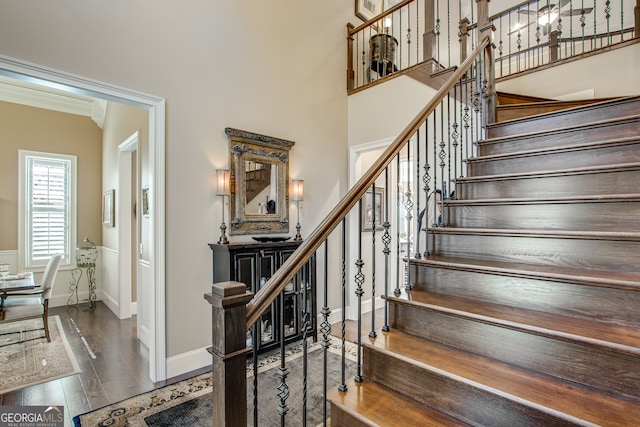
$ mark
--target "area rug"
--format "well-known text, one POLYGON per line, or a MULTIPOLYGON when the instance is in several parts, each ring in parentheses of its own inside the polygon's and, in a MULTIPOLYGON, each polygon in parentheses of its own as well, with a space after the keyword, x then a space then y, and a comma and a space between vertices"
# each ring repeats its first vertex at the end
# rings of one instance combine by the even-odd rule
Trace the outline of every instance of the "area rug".
MULTIPOLYGON (((44 338, 32 341, 19 342, 0 348, 0 395, 8 392, 68 376, 81 372, 78 364, 70 348, 62 327, 59 316, 49 316, 49 328, 52 341, 48 342, 44 338)), ((38 318, 0 324, 0 334, 37 328, 42 326, 42 320, 38 318)), ((19 341, 19 334, 13 334, 6 335, 0 335, 0 345, 11 342, 19 341)), ((44 330, 25 332, 26 339, 43 335, 44 330)))
MULTIPOLYGON (((74 426, 79 427, 107 426, 114 427, 142 427, 211 426, 212 418, 212 376, 208 373, 145 393, 88 413, 74 417, 74 426)), ((279 382, 278 370, 280 363, 279 350, 260 356, 258 363, 258 426, 281 425, 277 408, 280 402, 277 396, 279 382)), ((309 425, 314 426, 322 422, 323 412, 323 351, 318 343, 308 346, 307 407, 307 421, 309 425)), ((303 364, 303 348, 301 344, 287 347, 285 358, 289 374, 286 381, 289 387, 287 425, 296 426, 302 425, 302 404, 303 398, 302 377, 296 373, 300 372, 303 364)), ((341 374, 341 348, 338 340, 333 339, 328 352, 328 388, 332 388, 339 383, 341 374)), ((247 372, 248 425, 253 425, 253 366, 248 362, 247 372)), ((356 349, 353 344, 347 343, 347 361, 346 374, 348 379, 355 375, 355 365, 356 349)))

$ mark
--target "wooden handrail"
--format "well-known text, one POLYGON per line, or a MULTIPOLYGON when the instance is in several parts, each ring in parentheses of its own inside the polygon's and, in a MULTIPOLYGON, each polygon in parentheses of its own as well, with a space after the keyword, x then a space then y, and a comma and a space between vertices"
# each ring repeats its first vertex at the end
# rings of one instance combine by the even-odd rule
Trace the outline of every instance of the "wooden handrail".
POLYGON ((247 328, 251 327, 270 306, 273 301, 281 294, 285 287, 346 216, 357 202, 361 199, 376 179, 400 151, 408 140, 419 128, 445 97, 464 75, 477 58, 491 43, 490 36, 485 36, 471 54, 451 76, 439 90, 432 99, 414 118, 395 139, 378 159, 353 186, 336 206, 274 274, 247 305, 247 328))

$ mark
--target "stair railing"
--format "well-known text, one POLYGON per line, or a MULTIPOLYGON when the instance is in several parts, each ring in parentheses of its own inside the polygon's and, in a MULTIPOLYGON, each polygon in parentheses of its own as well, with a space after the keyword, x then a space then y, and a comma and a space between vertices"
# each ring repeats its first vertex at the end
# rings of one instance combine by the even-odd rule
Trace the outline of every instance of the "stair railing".
MULTIPOLYGON (((640 36, 640 0, 633 1, 589 0, 533 0, 521 4, 493 16, 489 19, 496 28, 495 41, 497 46, 496 59, 496 78, 514 74, 569 58, 610 48, 616 45, 622 45, 640 36)), ((474 25, 468 27, 473 30, 474 25)))
MULTIPOLYGON (((361 353, 363 322, 363 297, 368 294, 372 305, 369 338, 376 339, 376 300, 381 293, 384 297, 384 332, 390 329, 387 304, 391 291, 392 254, 404 267, 396 272, 403 284, 398 283, 392 293, 399 293, 410 286, 408 275, 408 261, 414 251, 419 258, 421 250, 419 242, 423 241, 428 255, 429 227, 414 229, 412 218, 422 212, 425 218, 434 217, 429 197, 437 190, 448 198, 446 183, 453 182, 455 192, 455 178, 466 175, 464 159, 475 155, 475 143, 484 136, 484 127, 492 118, 494 90, 493 83, 493 58, 490 26, 484 25, 485 33, 471 54, 330 212, 255 295, 247 291, 244 283, 232 282, 216 283, 205 297, 212 304, 213 408, 215 426, 247 426, 246 368, 247 356, 252 350, 246 347, 246 331, 251 328, 255 335, 256 325, 262 314, 278 300, 280 316, 283 312, 281 293, 292 280, 305 280, 299 276, 308 260, 315 256, 324 262, 320 329, 324 364, 324 414, 326 426, 327 404, 327 361, 332 324, 328 293, 340 288, 341 318, 339 334, 341 342, 341 378, 334 384, 341 393, 348 389, 346 351, 346 321, 351 289, 357 300, 357 346, 355 352, 354 381, 364 381, 361 353), (357 249, 353 287, 347 277, 348 245, 357 249), (399 182, 391 183, 394 171, 398 177, 408 161, 414 162, 405 177, 411 176, 400 191, 395 191, 399 182), (384 292, 376 291, 376 271, 384 264, 384 292), (389 201, 394 198, 405 210, 396 215, 394 227, 389 201), (334 256, 327 250, 334 238, 340 239, 341 253, 334 256), (362 239, 370 230, 372 239, 370 245, 362 239), (402 239, 400 223, 404 221, 406 235, 402 239), (367 261, 367 245, 372 249, 371 261, 367 261), (338 267, 329 264, 332 259, 339 257, 338 267), (379 238, 384 248, 380 251, 376 243, 379 238), (382 252, 382 263, 373 261, 382 252), (395 230, 396 252, 392 253, 395 230), (371 265, 370 273, 365 270, 365 264, 371 265)), ((280 383, 273 392, 279 402, 275 408, 263 408, 260 404, 257 363, 253 363, 253 425, 259 424, 259 411, 274 410, 284 426, 290 409, 289 371, 284 340, 281 340, 279 376, 280 383)), ((303 390, 293 392, 302 398, 302 415, 307 413, 307 341, 304 337, 303 390)), ((310 313, 305 303, 303 331, 311 328, 310 313)), ((284 322, 280 321, 280 334, 284 336, 284 322)), ((299 425, 306 425, 306 415, 299 425)), ((258 361, 254 351, 253 360, 258 361)))
MULTIPOLYGON (((351 92, 366 88, 382 80, 406 73, 419 66, 423 72, 432 73, 458 65, 467 57, 467 51, 475 48, 479 18, 472 0, 405 0, 357 27, 347 25, 347 88, 351 92)), ((491 16, 490 23, 495 27, 496 57, 496 77, 503 77, 550 64, 573 57, 598 52, 637 41, 640 36, 640 1, 608 0, 530 0, 491 16)))
POLYGON ((348 56, 347 82, 349 91, 369 86, 380 80, 411 69, 419 65, 428 65, 431 73, 459 65, 466 56, 467 49, 474 46, 468 38, 467 26, 474 22, 475 2, 471 0, 405 0, 386 10, 370 20, 356 27, 351 24, 347 25, 348 56))

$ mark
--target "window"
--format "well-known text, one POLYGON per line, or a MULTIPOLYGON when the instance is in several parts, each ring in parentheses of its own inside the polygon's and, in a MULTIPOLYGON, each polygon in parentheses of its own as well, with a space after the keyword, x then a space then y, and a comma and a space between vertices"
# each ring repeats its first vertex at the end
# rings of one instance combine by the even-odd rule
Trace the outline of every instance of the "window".
POLYGON ((62 266, 71 264, 76 232, 76 156, 34 152, 19 150, 20 162, 19 241, 20 268, 29 269, 45 266, 51 256, 55 254, 63 254, 62 266))

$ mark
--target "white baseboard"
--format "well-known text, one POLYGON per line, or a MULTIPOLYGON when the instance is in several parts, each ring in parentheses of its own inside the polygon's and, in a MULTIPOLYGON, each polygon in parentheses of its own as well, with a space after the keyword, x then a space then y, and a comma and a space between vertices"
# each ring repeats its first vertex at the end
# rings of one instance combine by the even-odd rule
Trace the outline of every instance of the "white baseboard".
POLYGON ((132 316, 137 315, 137 301, 131 303, 131 314, 132 316))
POLYGON ((116 316, 119 311, 118 307, 119 307, 118 301, 117 301, 109 295, 104 292, 98 291, 98 293, 99 299, 103 301, 107 306, 116 316))
POLYGON ((166 359, 166 375, 167 379, 198 369, 208 366, 212 364, 212 355, 204 348, 202 348, 170 357, 166 359))

